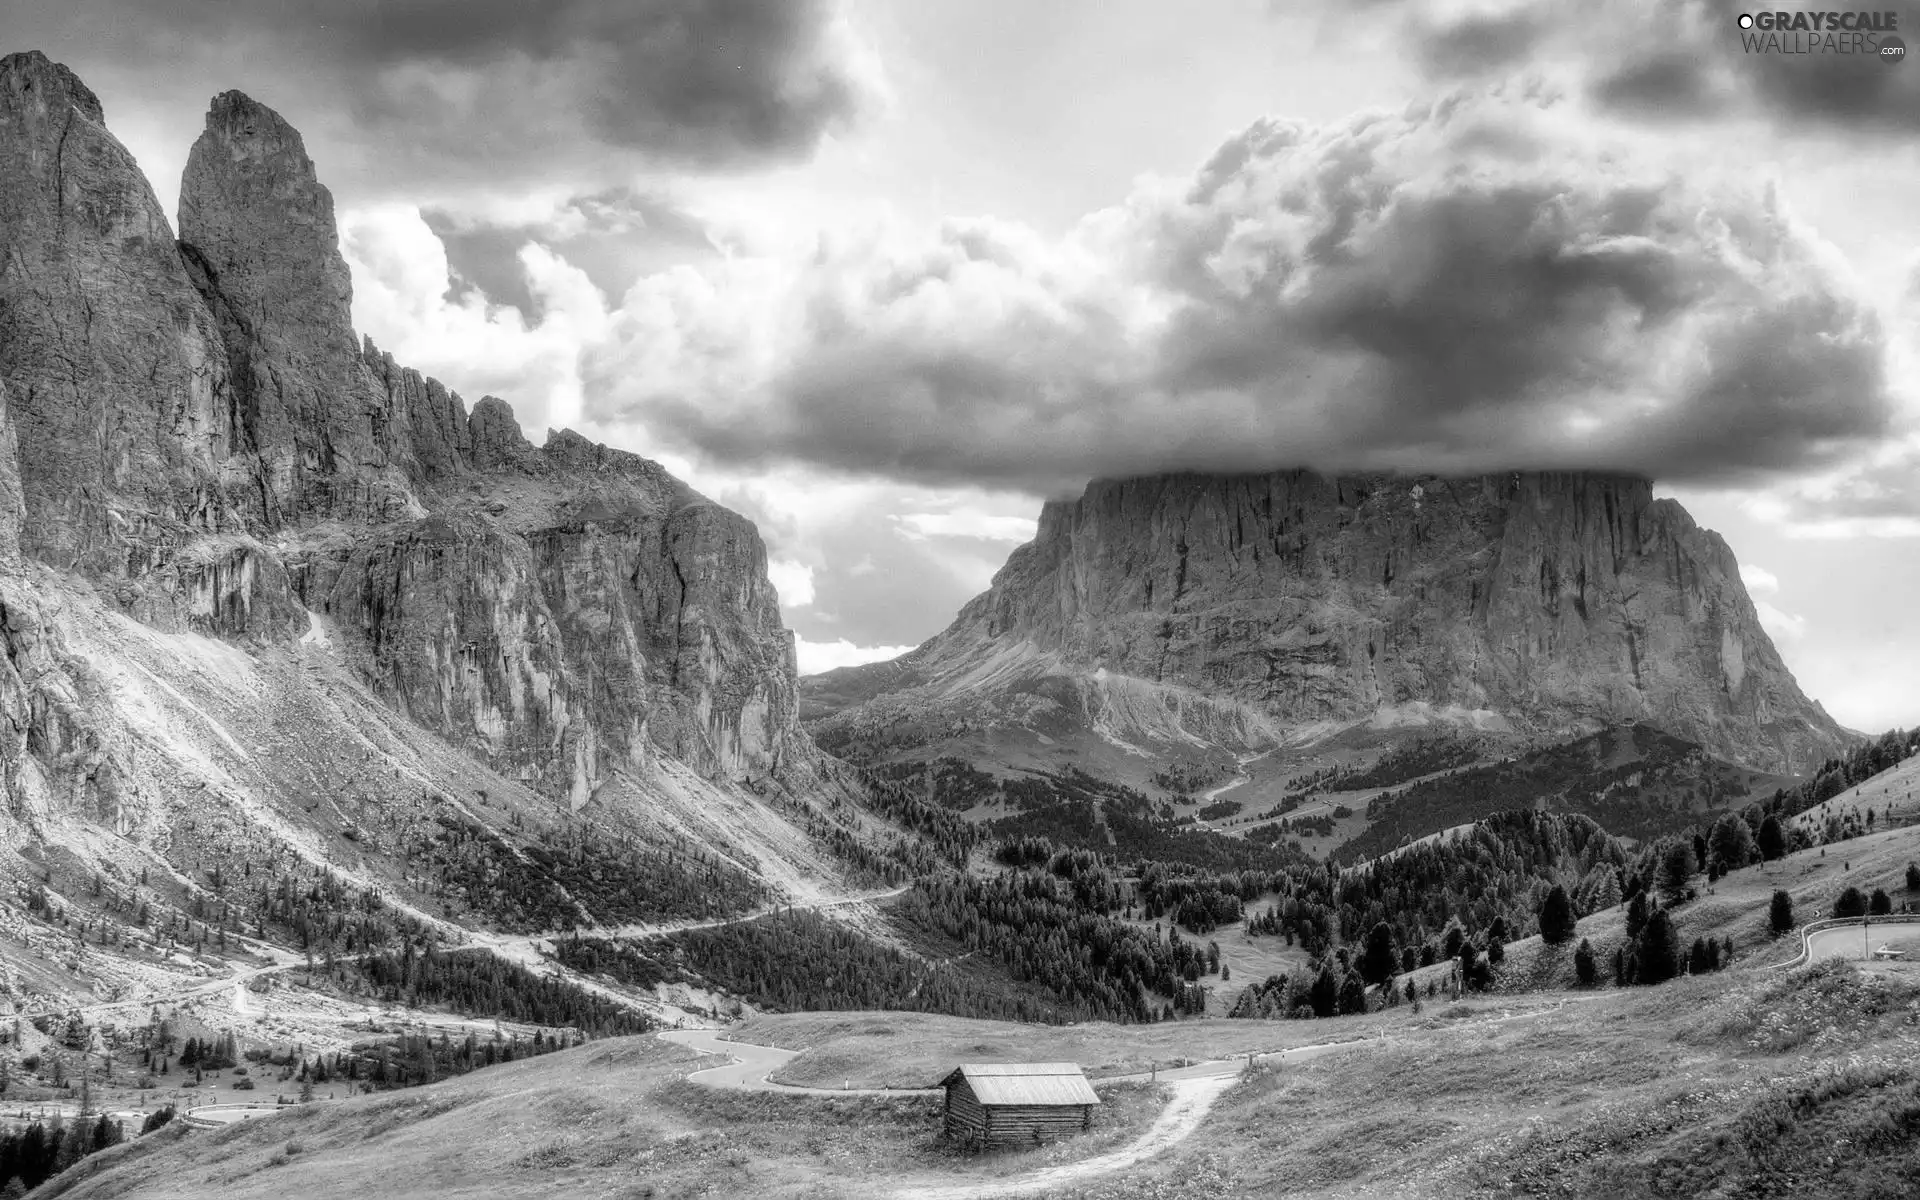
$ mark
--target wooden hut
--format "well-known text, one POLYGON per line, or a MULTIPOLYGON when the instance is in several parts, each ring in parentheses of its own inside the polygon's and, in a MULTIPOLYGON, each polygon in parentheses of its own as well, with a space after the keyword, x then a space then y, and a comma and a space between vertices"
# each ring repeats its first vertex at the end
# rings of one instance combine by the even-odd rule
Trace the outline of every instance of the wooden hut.
POLYGON ((1101 1102, 1076 1063, 1042 1063, 1038 1064, 969 1064, 960 1066, 940 1082, 945 1091, 945 1134, 958 1140, 985 1145, 1029 1144, 1090 1129, 1092 1109, 1101 1102))

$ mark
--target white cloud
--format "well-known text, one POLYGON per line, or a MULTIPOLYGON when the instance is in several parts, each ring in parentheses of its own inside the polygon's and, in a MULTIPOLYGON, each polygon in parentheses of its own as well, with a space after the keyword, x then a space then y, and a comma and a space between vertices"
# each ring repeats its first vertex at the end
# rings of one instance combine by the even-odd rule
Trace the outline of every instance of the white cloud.
POLYGON ((1807 630, 1807 621, 1803 616, 1786 612, 1767 601, 1755 601, 1755 607, 1760 623, 1769 635, 1778 640, 1795 640, 1801 638, 1807 630))
POLYGON ((796 651, 799 675, 806 676, 843 667, 887 660, 901 656, 915 647, 909 646, 859 646, 845 639, 828 642, 813 642, 796 636, 796 651))
POLYGON ((640 279, 584 365, 596 399, 689 451, 742 467, 795 462, 926 485, 995 482, 1016 490, 1069 492, 1089 478, 1179 470, 1252 471, 1299 465, 1477 471, 1495 464, 1632 469, 1672 478, 1733 480, 1836 463, 1886 428, 1881 329, 1841 262, 1764 182, 1703 168, 1678 171, 1666 154, 1597 142, 1592 125, 1542 96, 1466 97, 1322 126, 1263 119, 1232 138, 1189 180, 1145 180, 1116 206, 1089 214, 1060 237, 999 219, 949 220, 928 231, 888 225, 822 232, 808 254, 737 254, 640 279))
POLYGON ((457 385, 470 405, 482 395, 495 393, 512 404, 523 428, 537 444, 546 428, 571 426, 580 420, 582 387, 579 358, 582 347, 604 338, 609 318, 605 299, 582 271, 543 246, 529 242, 518 254, 530 291, 543 302, 542 321, 530 326, 516 308, 491 305, 476 291, 456 301, 447 299, 449 270, 445 247, 412 205, 381 205, 347 212, 342 219, 342 249, 354 276, 354 325, 403 364, 457 385))
POLYGON ((783 609, 805 607, 811 604, 814 598, 814 572, 812 567, 793 561, 775 559, 769 561, 767 571, 769 579, 779 593, 783 609))
POLYGON ((1750 593, 1775 593, 1779 591, 1780 582, 1777 576, 1767 569, 1751 564, 1741 564, 1740 575, 1750 593))
POLYGON ((1037 521, 1030 517, 1000 515, 968 509, 942 513, 907 513, 896 516, 895 520, 907 537, 919 540, 934 537, 965 537, 1019 544, 1032 540, 1037 530, 1037 521))

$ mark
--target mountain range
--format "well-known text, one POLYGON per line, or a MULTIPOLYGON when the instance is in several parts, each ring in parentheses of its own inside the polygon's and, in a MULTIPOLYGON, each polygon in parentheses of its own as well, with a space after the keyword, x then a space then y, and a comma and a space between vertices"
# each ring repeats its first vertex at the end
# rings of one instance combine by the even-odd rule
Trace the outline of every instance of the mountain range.
POLYGON ((402 828, 415 819, 475 821, 513 845, 570 822, 717 861, 799 896, 872 874, 830 848, 899 840, 898 830, 866 809, 855 774, 819 752, 798 724, 794 655, 755 527, 646 460, 562 429, 531 445, 501 399, 464 400, 355 335, 333 206, 298 133, 274 111, 235 91, 214 98, 181 180, 178 237, 92 91, 68 69, 33 51, 0 59, 0 769, 11 848, 71 855, 76 873, 99 871, 129 887, 152 868, 191 891, 209 861, 277 847, 437 917, 448 906, 409 877, 402 828))
POLYGON ((70 895, 116 888, 123 909, 203 905, 210 882, 263 862, 338 877, 455 936, 744 912, 777 900, 819 900, 898 880, 967 848, 948 812, 868 771, 943 758, 1007 779, 1078 771, 1114 795, 1183 763, 1217 781, 1262 758, 1273 770, 1344 765, 1450 730, 1495 757, 1642 721, 1754 773, 1804 773, 1854 739, 1798 688, 1757 618, 1728 545, 1639 478, 1608 474, 1168 476, 1099 482, 1042 510, 1037 533, 943 632, 901 659, 800 679, 756 528, 646 459, 561 429, 532 444, 502 399, 467 402, 356 334, 332 198, 291 124, 238 91, 214 97, 182 178, 177 231, 85 83, 36 51, 0 59, 0 773, 14 873, 70 895))

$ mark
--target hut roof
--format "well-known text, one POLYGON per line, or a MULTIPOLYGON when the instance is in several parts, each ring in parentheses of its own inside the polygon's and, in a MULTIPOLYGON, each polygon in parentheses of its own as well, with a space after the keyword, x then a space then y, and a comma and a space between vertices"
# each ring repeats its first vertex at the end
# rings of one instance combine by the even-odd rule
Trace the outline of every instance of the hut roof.
POLYGON ((963 1064, 941 1081, 941 1086, 948 1088, 964 1077, 977 1100, 984 1105, 1076 1105, 1099 1104, 1099 1099, 1076 1063, 1037 1063, 1033 1064, 963 1064))

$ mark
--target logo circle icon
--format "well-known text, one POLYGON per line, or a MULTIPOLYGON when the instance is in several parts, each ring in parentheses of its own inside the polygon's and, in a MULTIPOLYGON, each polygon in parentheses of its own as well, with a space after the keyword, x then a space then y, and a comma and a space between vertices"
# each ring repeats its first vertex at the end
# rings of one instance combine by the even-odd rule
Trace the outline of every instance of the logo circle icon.
POLYGON ((1906 54, 1906 48, 1903 40, 1897 36, 1890 35, 1881 40, 1878 52, 1882 62, 1896 63, 1904 61, 1906 54))
POLYGON ((1743 30, 1750 29, 1754 26, 1754 19, 1752 15, 1748 14, 1741 14, 1737 20, 1738 27, 1743 30))

